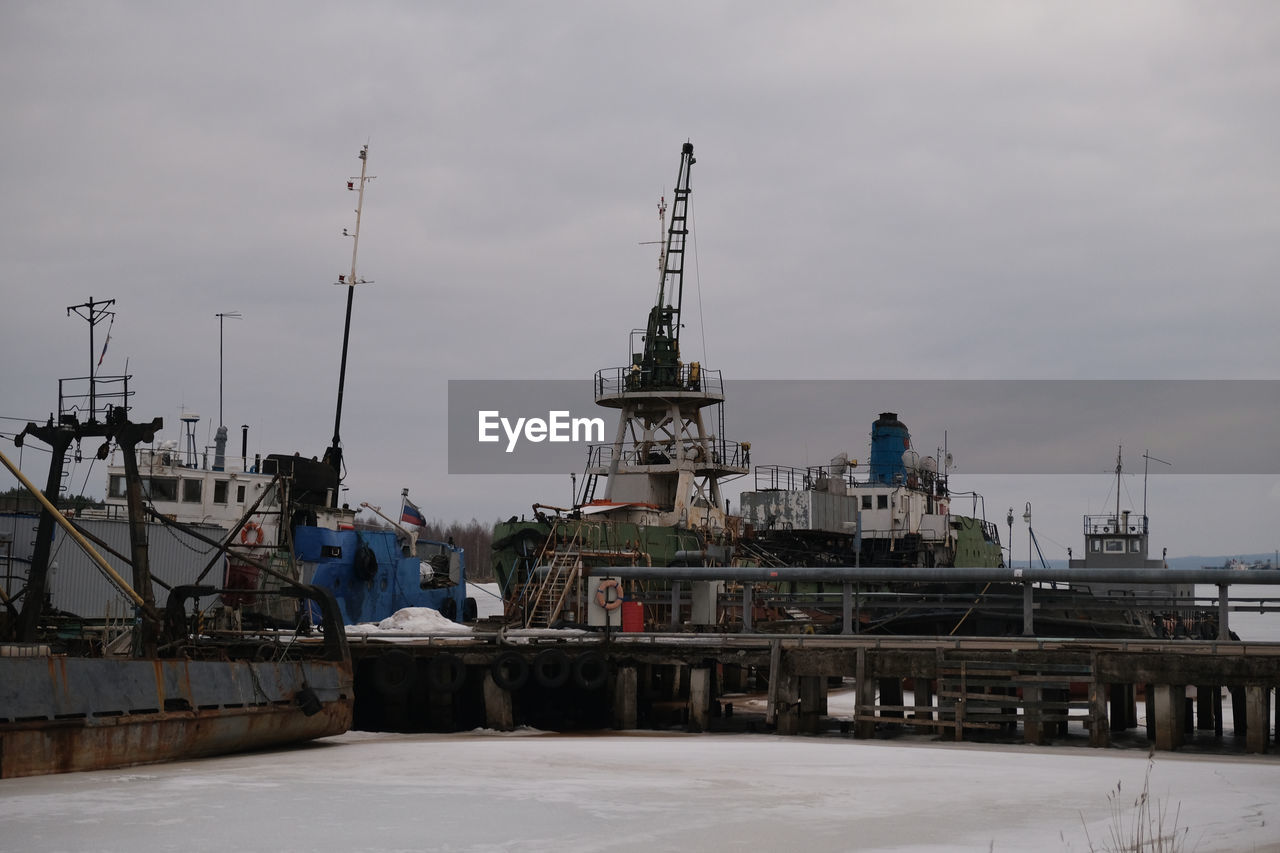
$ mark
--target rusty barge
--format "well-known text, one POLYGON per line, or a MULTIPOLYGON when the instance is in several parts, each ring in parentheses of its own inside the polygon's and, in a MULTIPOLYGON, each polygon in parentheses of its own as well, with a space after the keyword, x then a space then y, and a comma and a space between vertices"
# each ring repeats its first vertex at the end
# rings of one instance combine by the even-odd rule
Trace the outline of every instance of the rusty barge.
POLYGON ((0 778, 118 767, 207 756, 292 743, 346 732, 351 723, 354 697, 351 659, 336 601, 327 590, 294 582, 276 593, 300 620, 295 632, 214 631, 204 624, 198 598, 224 592, 205 586, 174 586, 163 611, 155 605, 140 484, 133 447, 160 427, 159 419, 143 425, 128 421, 125 407, 113 407, 103 422, 91 417, 85 422, 60 406, 59 420, 23 431, 48 443, 55 452, 47 492, 56 495, 62 460, 73 442, 92 436, 119 442, 130 471, 131 580, 123 578, 49 499, 1 452, 0 460, 42 505, 36 558, 29 568, 20 603, 6 594, 0 645, 0 778), (131 626, 114 626, 67 619, 45 607, 50 543, 55 523, 82 546, 114 586, 132 602, 137 617, 131 626), (295 642, 303 632, 323 638, 318 642, 295 642))

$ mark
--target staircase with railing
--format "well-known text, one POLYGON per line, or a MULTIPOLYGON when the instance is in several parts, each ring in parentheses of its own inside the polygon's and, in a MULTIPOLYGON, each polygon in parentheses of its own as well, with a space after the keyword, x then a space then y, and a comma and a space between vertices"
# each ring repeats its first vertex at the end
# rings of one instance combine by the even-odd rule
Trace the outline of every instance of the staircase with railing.
POLYGON ((520 598, 526 602, 523 612, 524 628, 547 628, 555 624, 561 617, 571 589, 581 575, 582 563, 580 549, 583 526, 577 526, 567 543, 559 542, 558 525, 553 527, 535 563, 535 573, 526 584, 520 598), (540 576, 541 569, 545 569, 545 574, 540 576))

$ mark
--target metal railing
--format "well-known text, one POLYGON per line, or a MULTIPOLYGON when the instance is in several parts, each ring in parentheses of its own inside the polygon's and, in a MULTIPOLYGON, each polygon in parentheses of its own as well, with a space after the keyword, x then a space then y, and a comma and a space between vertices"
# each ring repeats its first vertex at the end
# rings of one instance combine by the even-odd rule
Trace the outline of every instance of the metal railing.
POLYGON ((832 479, 841 480, 848 486, 871 485, 870 481, 859 482, 855 478, 851 467, 847 466, 843 474, 836 473, 841 466, 837 465, 809 466, 805 468, 777 465, 758 465, 755 469, 755 491, 796 491, 814 489, 825 489, 832 479))
POLYGON ((84 416, 86 422, 105 422, 110 410, 117 407, 128 409, 128 400, 134 394, 128 388, 129 375, 118 376, 74 377, 59 380, 59 401, 58 405, 59 419, 84 416))
POLYGON ((1112 534, 1120 535, 1139 534, 1146 534, 1148 530, 1148 520, 1145 515, 1129 514, 1127 520, 1123 512, 1119 518, 1113 513, 1102 515, 1084 515, 1083 520, 1083 532, 1087 535, 1112 534))
MULTIPOLYGON (((704 442, 693 439, 686 439, 678 441, 624 442, 619 458, 619 466, 628 468, 650 465, 677 465, 683 460, 692 460, 697 467, 748 468, 749 464, 748 450, 738 442, 725 440, 718 437, 708 437, 704 442)), ((615 456, 613 444, 599 444, 589 446, 587 467, 607 470, 612 466, 615 456)))
POLYGON ((695 363, 644 369, 639 365, 603 369, 596 372, 594 381, 595 397, 597 402, 630 393, 660 391, 704 396, 712 401, 723 399, 724 395, 721 371, 706 369, 695 363))

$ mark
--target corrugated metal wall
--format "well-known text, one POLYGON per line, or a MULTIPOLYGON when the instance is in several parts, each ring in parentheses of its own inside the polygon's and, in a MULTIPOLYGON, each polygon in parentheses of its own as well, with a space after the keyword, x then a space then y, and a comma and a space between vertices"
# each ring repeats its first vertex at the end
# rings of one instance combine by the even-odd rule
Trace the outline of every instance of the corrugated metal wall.
MULTIPOLYGON (((50 595, 55 608, 86 618, 117 618, 131 611, 129 602, 104 576, 99 568, 60 527, 56 531, 51 560, 50 595)), ((172 586, 193 583, 210 559, 215 548, 156 522, 147 525, 152 576, 172 586)), ((6 567, 0 563, 0 582, 5 584, 7 594, 12 595, 22 588, 34 549, 38 516, 5 514, 0 516, 0 535, 12 533, 13 573, 17 577, 5 580, 6 567)), ((127 555, 130 550, 128 527, 124 521, 90 519, 76 520, 82 528, 105 541, 116 551, 127 555)), ((131 569, 116 557, 101 551, 103 557, 127 581, 131 579, 131 569)), ((205 584, 222 585, 224 570, 219 565, 206 577, 205 584)), ((196 528, 205 536, 219 540, 226 532, 212 525, 196 528)), ((168 592, 157 584, 155 594, 157 603, 163 606, 168 592)))

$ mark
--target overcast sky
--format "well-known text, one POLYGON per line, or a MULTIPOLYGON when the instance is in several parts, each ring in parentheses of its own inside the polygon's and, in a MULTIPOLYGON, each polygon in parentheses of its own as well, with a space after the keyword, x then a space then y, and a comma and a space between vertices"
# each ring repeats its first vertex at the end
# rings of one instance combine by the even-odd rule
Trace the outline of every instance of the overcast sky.
MULTIPOLYGON (((489 520, 568 498, 568 477, 449 476, 445 432, 447 379, 574 379, 626 363, 628 331, 644 322, 656 285, 657 198, 671 195, 683 141, 696 146, 683 352, 734 379, 1280 379, 1280 109, 1280 5, 1263 0, 1231 3, 283 3, 11 2, 0 5, 0 100, 6 120, 0 255, 7 269, 0 328, 0 431, 8 435, 56 407, 56 379, 88 373, 88 325, 65 310, 92 297, 117 301, 104 373, 132 373, 136 418, 164 417, 174 439, 181 410, 201 413, 201 443, 218 421, 218 311, 243 312, 225 325, 225 419, 235 436, 249 423, 251 451, 322 453, 332 435, 345 291, 330 283, 349 267, 355 196, 344 189, 367 141, 371 163, 358 272, 374 283, 356 292, 343 428, 351 500, 394 505, 405 485, 430 517, 489 520)), ((1178 476, 1176 458, 1152 497, 1153 545, 1177 554, 1269 551, 1280 545, 1280 477, 1178 476)), ((1033 500, 1042 537, 1079 548, 1079 515, 1104 510, 1118 443, 1161 457, 1158 423, 1136 435, 1100 430, 1090 477, 1024 477, 987 482, 989 516, 1033 500)), ((813 465, 841 450, 862 454, 879 400, 850 400, 844 447, 801 443, 808 459, 780 458, 756 441, 752 461, 813 465)), ((101 494, 103 473, 79 468, 73 489, 101 494)), ((948 424, 947 412, 898 411, 906 423, 948 424)), ((727 437, 752 439, 729 399, 727 437)), ((42 482, 44 460, 30 447, 21 462, 42 482)), ((791 413, 796 437, 812 428, 803 410, 791 413)), ((1256 452, 1280 455, 1274 434, 1256 452)))

